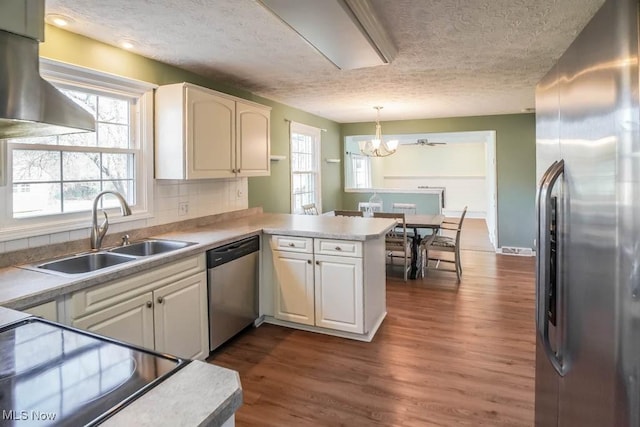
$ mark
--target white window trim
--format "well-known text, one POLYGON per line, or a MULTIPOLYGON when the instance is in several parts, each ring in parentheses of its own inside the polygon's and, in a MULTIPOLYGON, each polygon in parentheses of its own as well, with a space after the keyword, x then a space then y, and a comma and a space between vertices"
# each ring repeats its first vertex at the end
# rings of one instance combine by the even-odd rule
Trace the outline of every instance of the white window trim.
POLYGON ((371 188, 372 184, 372 171, 371 158, 363 154, 352 153, 347 156, 347 166, 348 176, 351 185, 347 188, 371 188), (353 163, 355 159, 361 159, 365 161, 367 169, 367 173, 366 180, 368 185, 366 185, 363 187, 357 187, 355 180, 355 172, 353 167, 353 163))
POLYGON ((319 128, 292 121, 290 123, 289 145, 290 149, 290 171, 289 175, 290 179, 290 189, 289 193, 290 201, 290 211, 291 213, 295 212, 296 208, 294 205, 293 190, 293 175, 291 162, 292 160, 292 150, 291 137, 293 133, 298 133, 308 135, 314 138, 315 155, 316 183, 316 208, 319 213, 322 212, 322 199, 321 176, 321 129, 319 128))
MULTIPOLYGON (((140 98, 136 113, 138 126, 134 129, 136 133, 135 138, 140 141, 140 155, 136 157, 138 175, 136 179, 136 205, 131 216, 122 217, 117 208, 107 210, 111 224, 129 222, 153 217, 154 196, 153 163, 153 148, 154 127, 153 118, 154 98, 153 91, 157 85, 52 60, 40 58, 41 76, 54 83, 66 84, 128 96, 139 96, 140 98)), ((91 227, 91 212, 83 212, 28 218, 13 219, 8 205, 2 213, 0 225, 0 242, 91 227)), ((0 143, 1 178, 5 181, 0 181, 0 200, 6 201, 12 194, 12 187, 7 185, 11 171, 11 153, 7 153, 7 143, 3 139, 0 143)))

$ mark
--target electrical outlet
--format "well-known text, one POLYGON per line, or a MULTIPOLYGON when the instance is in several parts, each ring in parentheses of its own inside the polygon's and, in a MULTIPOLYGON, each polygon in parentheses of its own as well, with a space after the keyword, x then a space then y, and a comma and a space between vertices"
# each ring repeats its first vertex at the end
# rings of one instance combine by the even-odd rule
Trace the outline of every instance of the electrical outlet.
POLYGON ((236 194, 236 195, 238 199, 242 198, 243 194, 243 193, 242 189, 238 188, 236 194))
POLYGON ((178 215, 181 216, 186 216, 188 213, 189 207, 188 202, 180 202, 178 205, 178 215))

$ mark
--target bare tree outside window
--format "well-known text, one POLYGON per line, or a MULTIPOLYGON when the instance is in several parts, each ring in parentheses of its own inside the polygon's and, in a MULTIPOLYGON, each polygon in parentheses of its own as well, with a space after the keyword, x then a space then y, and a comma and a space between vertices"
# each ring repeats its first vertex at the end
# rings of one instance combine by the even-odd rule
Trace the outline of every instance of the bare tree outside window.
MULTIPOLYGON (((131 107, 135 100, 81 91, 81 90, 61 90, 96 118, 96 132, 90 132, 48 137, 11 139, 12 154, 13 216, 17 218, 90 210, 93 199, 100 191, 113 190, 120 192, 131 205, 135 205, 135 158, 137 151, 131 126, 131 107)), ((117 206, 116 201, 109 198, 102 198, 103 207, 117 206)))

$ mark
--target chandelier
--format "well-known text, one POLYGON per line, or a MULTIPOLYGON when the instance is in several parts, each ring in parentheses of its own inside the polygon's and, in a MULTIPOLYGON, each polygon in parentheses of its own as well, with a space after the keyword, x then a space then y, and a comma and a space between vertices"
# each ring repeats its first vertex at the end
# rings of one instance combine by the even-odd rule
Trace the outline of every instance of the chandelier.
POLYGON ((359 146, 360 150, 364 155, 372 157, 385 157, 395 153, 398 147, 399 141, 395 140, 384 141, 382 135, 381 126, 379 120, 380 110, 384 107, 380 106, 372 107, 377 110, 375 137, 369 141, 360 141, 359 146))

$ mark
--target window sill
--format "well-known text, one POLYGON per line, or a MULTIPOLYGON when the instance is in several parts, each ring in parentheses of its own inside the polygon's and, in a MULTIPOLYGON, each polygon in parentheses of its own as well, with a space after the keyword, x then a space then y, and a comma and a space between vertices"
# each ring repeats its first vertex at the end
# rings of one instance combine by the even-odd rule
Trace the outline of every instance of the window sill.
MULTIPOLYGON (((23 226, 14 226, 3 228, 0 232, 0 242, 4 242, 13 240, 30 238, 59 233, 76 231, 84 229, 90 229, 91 225, 91 220, 86 218, 76 219, 63 220, 55 222, 48 222, 45 224, 35 224, 23 226)), ((125 217, 121 216, 119 210, 115 209, 112 214, 109 211, 109 224, 116 224, 125 223, 147 219, 154 217, 152 213, 147 211, 139 212, 133 212, 133 214, 125 217)), ((102 221, 102 215, 98 217, 100 224, 102 221)))

